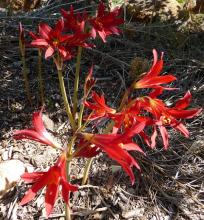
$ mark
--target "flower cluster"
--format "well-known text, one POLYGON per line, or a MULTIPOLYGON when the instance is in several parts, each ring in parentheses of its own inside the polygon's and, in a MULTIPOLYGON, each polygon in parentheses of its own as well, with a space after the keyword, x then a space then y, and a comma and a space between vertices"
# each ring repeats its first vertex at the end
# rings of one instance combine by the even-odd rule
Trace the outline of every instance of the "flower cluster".
POLYGON ((149 147, 154 148, 156 145, 156 139, 159 130, 163 141, 164 149, 167 150, 169 145, 168 137, 169 137, 167 129, 171 127, 181 132, 185 137, 189 137, 189 133, 182 121, 184 119, 189 119, 195 117, 201 112, 202 108, 186 109, 190 104, 192 96, 189 91, 171 107, 167 106, 163 100, 157 97, 162 94, 165 89, 171 90, 176 88, 164 87, 163 85, 171 82, 177 78, 172 75, 166 75, 160 76, 163 66, 163 53, 160 60, 157 59, 157 51, 153 49, 154 59, 153 65, 149 71, 143 75, 141 79, 133 83, 129 89, 129 94, 131 89, 138 89, 147 88, 154 89, 147 94, 141 97, 133 98, 129 95, 124 102, 122 108, 118 111, 106 105, 104 95, 99 96, 96 92, 92 92, 92 102, 86 100, 84 103, 86 107, 93 111, 90 116, 86 119, 91 120, 99 120, 103 118, 110 119, 114 122, 114 125, 111 134, 92 134, 82 133, 83 138, 95 147, 95 151, 98 148, 106 152, 109 156, 120 164, 131 178, 132 183, 134 183, 134 177, 131 168, 133 165, 139 169, 140 169, 138 164, 128 152, 129 151, 135 150, 144 154, 142 150, 132 139, 135 135, 139 135, 149 147), (147 133, 150 129, 153 130, 151 134, 147 133))
POLYGON ((30 46, 41 48, 45 51, 45 58, 48 58, 54 55, 55 53, 60 55, 63 60, 69 60, 74 56, 76 47, 78 46, 86 48, 90 48, 94 46, 93 44, 89 43, 91 38, 95 39, 98 32, 99 37, 106 43, 107 36, 114 34, 119 35, 120 31, 117 26, 123 23, 123 19, 119 18, 121 14, 121 9, 117 8, 111 12, 107 12, 104 3, 100 2, 98 8, 96 16, 90 16, 85 10, 81 13, 74 13, 74 9, 72 5, 69 11, 65 11, 64 9, 61 9, 61 13, 62 17, 58 20, 52 29, 48 24, 44 23, 39 23, 39 30, 37 34, 30 32, 30 34, 33 39, 30 46))
MULTIPOLYGON (((170 127, 178 131, 186 137, 189 137, 189 132, 185 126, 183 120, 192 118, 196 116, 201 112, 201 108, 189 108, 192 97, 190 90, 172 106, 167 106, 164 100, 158 97, 166 90, 177 90, 167 85, 177 79, 171 74, 161 75, 163 67, 163 52, 159 60, 156 49, 153 50, 153 64, 149 71, 141 75, 139 79, 135 80, 127 90, 123 97, 119 108, 115 109, 107 105, 104 95, 99 94, 93 90, 96 81, 93 77, 93 64, 90 68, 84 84, 84 89, 83 102, 77 105, 80 109, 77 118, 74 110, 69 105, 64 86, 63 81, 61 64, 66 60, 70 59, 75 55, 77 47, 82 48, 89 48, 93 47, 91 40, 99 36, 105 44, 108 35, 121 33, 118 27, 124 20, 120 18, 121 10, 117 8, 110 12, 106 10, 105 5, 101 2, 98 7, 97 15, 93 17, 85 11, 81 13, 75 13, 71 5, 69 12, 61 9, 62 18, 57 21, 54 28, 44 23, 39 24, 39 33, 29 32, 33 39, 30 45, 45 51, 45 58, 53 57, 58 69, 59 79, 67 113, 73 130, 72 132, 73 136, 68 146, 64 147, 60 144, 51 136, 43 125, 42 114, 42 110, 38 112, 33 112, 33 127, 28 129, 20 130, 14 132, 14 139, 29 139, 59 149, 61 154, 54 166, 50 167, 47 172, 40 172, 26 173, 21 177, 27 182, 33 184, 21 201, 22 206, 33 199, 38 191, 46 186, 45 202, 47 217, 51 212, 58 194, 59 189, 61 189, 64 201, 69 205, 69 200, 70 192, 78 191, 78 186, 70 183, 71 179, 67 178, 68 174, 66 168, 70 160, 80 157, 87 158, 92 158, 102 152, 104 152, 112 159, 118 162, 124 170, 129 175, 132 185, 135 181, 135 177, 133 171, 134 167, 141 172, 140 164, 129 152, 134 151, 146 155, 142 148, 132 139, 136 136, 140 136, 150 148, 156 148, 156 138, 160 135, 163 141, 164 150, 167 150, 169 146, 169 137, 168 130, 170 127), (100 134, 88 133, 86 127, 89 121, 96 122, 99 126, 102 119, 107 119, 111 121, 104 133, 100 134), (148 89, 146 95, 139 97, 135 97, 133 91, 139 89, 148 89), (86 113, 92 111, 88 114, 82 115, 86 107, 86 113)), ((77 94, 78 85, 76 83, 74 90, 77 94)), ((76 82, 80 81, 77 74, 76 74, 76 82)), ((76 103, 76 97, 72 99, 76 103)))

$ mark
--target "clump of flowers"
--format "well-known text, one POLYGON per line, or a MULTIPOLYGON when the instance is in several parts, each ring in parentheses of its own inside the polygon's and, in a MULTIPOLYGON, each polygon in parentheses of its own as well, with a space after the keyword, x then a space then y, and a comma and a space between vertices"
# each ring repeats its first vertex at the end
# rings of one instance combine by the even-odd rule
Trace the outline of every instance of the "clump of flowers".
MULTIPOLYGON (((172 128, 178 131, 187 138, 190 134, 184 124, 183 120, 192 118, 196 116, 201 112, 201 108, 189 108, 192 97, 190 90, 171 107, 166 105, 165 101, 158 97, 166 90, 176 90, 168 85, 177 78, 171 74, 161 75, 163 67, 163 54, 162 52, 159 60, 157 50, 153 49, 153 64, 149 71, 140 75, 140 78, 135 80, 125 92, 119 107, 114 109, 107 105, 103 94, 99 94, 93 89, 96 82, 93 76, 94 65, 92 65, 89 70, 84 85, 84 93, 82 99, 83 103, 78 103, 78 88, 81 56, 82 48, 90 48, 94 47, 93 40, 98 36, 105 43, 108 36, 120 33, 119 25, 123 23, 121 16, 121 9, 117 8, 110 12, 106 8, 103 2, 99 3, 96 16, 91 16, 85 11, 81 13, 75 13, 72 6, 69 11, 61 10, 62 17, 58 20, 53 29, 46 23, 39 23, 39 30, 37 34, 30 32, 32 39, 31 46, 36 47, 42 50, 46 59, 52 58, 56 66, 62 95, 65 107, 72 131, 72 136, 69 140, 68 146, 63 146, 55 141, 45 128, 42 119, 42 110, 38 112, 33 112, 33 128, 15 131, 14 138, 18 139, 30 139, 55 148, 59 149, 61 153, 55 165, 49 168, 48 172, 41 172, 25 173, 21 178, 27 182, 33 184, 21 201, 21 206, 31 201, 39 190, 46 187, 45 200, 45 206, 48 217, 51 212, 58 194, 59 189, 61 189, 63 198, 69 209, 69 201, 70 193, 78 190, 79 186, 71 184, 72 180, 70 176, 70 161, 79 157, 88 158, 84 171, 84 177, 82 183, 86 183, 91 162, 95 156, 102 152, 119 163, 130 178, 132 185, 135 181, 135 177, 133 171, 134 167, 142 173, 139 163, 130 153, 132 151, 145 155, 143 149, 132 138, 139 135, 150 148, 156 148, 156 139, 160 135, 163 141, 164 150, 167 150, 169 146, 169 137, 168 130, 172 128), (65 88, 63 76, 63 69, 64 63, 75 57, 77 58, 73 102, 73 107, 69 103, 65 88), (112 122, 106 128, 104 133, 99 134, 87 132, 87 126, 88 122, 96 121, 99 126, 102 119, 108 119, 112 122), (146 95, 135 98, 133 90, 148 89, 146 95), (84 115, 84 109, 88 109, 84 115)), ((66 218, 70 219, 70 212, 66 211, 66 218)))

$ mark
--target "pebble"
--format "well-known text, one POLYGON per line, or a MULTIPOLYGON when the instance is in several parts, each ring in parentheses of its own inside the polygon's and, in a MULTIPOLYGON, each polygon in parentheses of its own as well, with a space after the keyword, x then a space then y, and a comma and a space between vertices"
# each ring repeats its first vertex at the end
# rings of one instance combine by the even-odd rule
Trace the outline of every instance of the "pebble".
POLYGON ((8 190, 12 188, 20 179, 21 175, 25 172, 25 168, 24 163, 18 160, 8 160, 0 163, 0 196, 2 196, 6 194, 8 190))
POLYGON ((140 217, 143 216, 144 212, 144 209, 142 208, 134 208, 136 209, 122 212, 122 216, 124 219, 128 219, 136 217, 140 217))
POLYGON ((9 151, 4 151, 1 156, 2 160, 5 161, 9 159, 9 151))

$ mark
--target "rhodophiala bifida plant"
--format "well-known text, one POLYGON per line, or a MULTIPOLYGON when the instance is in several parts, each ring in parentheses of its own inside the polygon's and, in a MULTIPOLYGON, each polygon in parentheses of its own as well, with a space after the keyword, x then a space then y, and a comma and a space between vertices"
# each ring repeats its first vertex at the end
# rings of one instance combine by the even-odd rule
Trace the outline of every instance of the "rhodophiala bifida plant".
POLYGON ((47 172, 41 172, 25 173, 22 177, 25 182, 33 184, 19 204, 23 205, 31 201, 42 188, 46 187, 45 198, 45 205, 47 216, 49 216, 52 210, 60 189, 64 202, 67 204, 66 219, 71 219, 69 204, 70 193, 79 190, 80 186, 71 184, 72 180, 70 174, 70 161, 82 157, 88 159, 84 169, 84 176, 81 184, 86 184, 91 162, 100 153, 104 153, 119 164, 130 178, 131 183, 134 184, 135 178, 133 170, 135 168, 142 173, 139 163, 131 154, 132 151, 145 155, 144 150, 132 139, 136 136, 140 136, 144 141, 144 143, 152 149, 156 147, 156 138, 160 135, 163 141, 164 150, 167 150, 169 146, 169 136, 168 132, 169 128, 173 128, 186 137, 189 137, 189 132, 185 126, 183 120, 192 118, 196 116, 201 112, 201 108, 189 108, 192 97, 190 90, 172 106, 167 106, 164 101, 158 97, 166 90, 175 90, 178 88, 171 88, 169 84, 177 79, 171 74, 161 75, 163 67, 163 52, 159 59, 157 51, 153 48, 153 64, 149 71, 141 74, 139 79, 135 80, 125 92, 120 104, 117 108, 112 108, 106 104, 107 102, 103 94, 99 94, 93 89, 96 82, 93 76, 94 64, 90 68, 85 79, 82 103, 78 102, 78 89, 81 57, 82 53, 82 48, 90 48, 94 47, 94 39, 98 37, 105 43, 110 35, 120 35, 119 25, 123 23, 121 16, 121 9, 117 8, 109 12, 103 3, 100 1, 96 16, 91 16, 85 11, 81 13, 75 13, 72 5, 69 11, 61 10, 62 17, 58 20, 53 28, 45 23, 40 23, 38 27, 38 33, 29 32, 32 39, 30 46, 37 47, 44 55, 45 59, 52 59, 56 66, 62 95, 66 111, 71 127, 73 136, 69 138, 68 146, 64 146, 57 142, 46 129, 43 124, 42 115, 43 108, 39 111, 33 113, 33 126, 27 129, 14 131, 14 139, 27 139, 39 142, 48 146, 59 149, 61 153, 55 165, 49 168, 47 172), (73 100, 73 106, 70 105, 66 92, 63 76, 63 71, 64 63, 76 57, 76 69, 73 100), (89 122, 96 122, 99 127, 102 119, 107 119, 111 120, 104 132, 99 134, 86 132, 89 122), (148 89, 145 96, 135 97, 133 91, 143 89, 148 89))

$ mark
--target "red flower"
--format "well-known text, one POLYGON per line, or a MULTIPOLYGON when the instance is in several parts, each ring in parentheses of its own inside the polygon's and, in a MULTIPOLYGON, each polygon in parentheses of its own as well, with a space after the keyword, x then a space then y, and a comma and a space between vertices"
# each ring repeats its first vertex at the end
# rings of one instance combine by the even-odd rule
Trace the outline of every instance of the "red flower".
POLYGON ((93 144, 93 147, 97 147, 99 148, 108 154, 108 156, 119 163, 130 177, 131 181, 133 185, 135 180, 133 172, 131 168, 134 166, 139 170, 141 169, 136 161, 127 151, 135 150, 140 152, 144 154, 142 150, 137 144, 132 141, 132 137, 136 134, 140 133, 144 128, 145 126, 145 122, 141 122, 143 123, 137 123, 134 125, 128 130, 123 134, 97 134, 83 133, 81 134, 85 140, 93 144))
POLYGON ((105 41, 106 43, 106 37, 113 34, 119 35, 120 31, 117 26, 123 23, 125 21, 121 18, 117 18, 119 17, 121 13, 121 9, 117 8, 110 12, 106 12, 105 10, 105 6, 103 2, 100 2, 98 8, 98 13, 96 17, 89 20, 89 22, 92 27, 91 32, 92 37, 95 39, 97 34, 100 36, 104 43, 105 41))
POLYGON ((147 88, 157 88, 159 87, 165 89, 170 89, 168 88, 162 87, 161 84, 164 84, 169 83, 177 79, 176 78, 176 77, 172 75, 169 75, 159 76, 163 68, 163 53, 161 54, 161 58, 158 62, 158 57, 157 52, 154 48, 153 52, 154 60, 153 65, 149 71, 143 76, 141 80, 137 81, 134 85, 135 90, 136 89, 147 88))
POLYGON ((98 119, 98 118, 107 117, 105 116, 113 114, 117 111, 114 109, 110 108, 106 105, 104 96, 103 95, 99 96, 96 92, 92 92, 92 98, 94 102, 95 103, 93 103, 86 101, 84 103, 86 107, 94 111, 92 115, 88 118, 91 120, 98 119))
POLYGON ((53 137, 49 134, 43 124, 42 115, 42 109, 41 111, 33 113, 32 124, 33 122, 33 128, 31 128, 23 130, 19 130, 15 131, 13 135, 15 139, 19 140, 23 139, 27 139, 36 141, 50 146, 56 148, 61 148, 60 144, 54 141, 53 137))
POLYGON ((69 54, 70 52, 66 50, 65 46, 64 48, 64 43, 68 40, 69 36, 70 35, 62 35, 62 32, 64 28, 64 23, 63 19, 58 20, 58 21, 53 29, 48 25, 45 23, 41 23, 39 26, 39 35, 31 36, 35 38, 34 39, 31 43, 32 46, 46 49, 45 56, 45 58, 51 57, 54 53, 55 51, 59 51, 59 52, 63 59, 70 55, 69 54))
MULTIPOLYGON (((185 126, 181 121, 181 119, 187 119, 192 118, 198 115, 202 110, 203 109, 197 109, 197 108, 186 110, 186 109, 189 105, 191 101, 192 96, 190 92, 188 91, 185 95, 184 97, 177 101, 174 107, 170 108, 165 105, 162 101, 153 96, 153 93, 151 93, 151 97, 144 97, 139 99, 139 100, 142 104, 141 105, 141 109, 143 109, 152 114, 153 118, 148 120, 147 125, 152 126, 153 126, 153 133, 151 137, 151 141, 152 141, 151 145, 152 149, 156 144, 155 140, 157 136, 157 131, 156 127, 158 126, 160 132, 163 140, 165 150, 166 149, 167 149, 169 145, 168 138, 169 136, 166 127, 170 126, 175 129, 181 132, 185 137, 189 137, 189 132, 185 126)), ((159 94, 156 92, 154 92, 154 95, 159 94)))
POLYGON ((74 14, 74 8, 71 4, 69 12, 67 12, 63 9, 61 9, 61 13, 65 20, 65 29, 69 31, 70 30, 72 30, 78 32, 84 32, 85 22, 86 21, 88 16, 86 12, 85 11, 82 13, 78 13, 74 14))
POLYGON ((65 172, 66 168, 65 167, 66 162, 65 157, 63 154, 61 157, 54 166, 50 168, 47 172, 41 172, 25 173, 21 176, 25 181, 29 183, 33 183, 33 186, 28 190, 26 194, 21 201, 20 204, 23 205, 31 201, 36 195, 38 191, 45 187, 46 187, 45 201, 45 205, 47 216, 49 216, 52 210, 58 195, 59 187, 61 184, 62 196, 65 202, 69 205, 69 192, 73 192, 78 190, 78 186, 72 185, 66 181, 65 172))
POLYGON ((62 33, 64 29, 64 20, 61 18, 56 24, 54 28, 53 29, 48 25, 42 22, 39 26, 39 35, 35 35, 34 33, 30 32, 31 37, 34 39, 31 43, 32 46, 44 49, 46 50, 45 54, 45 58, 51 57, 54 53, 56 51, 58 51, 60 55, 63 60, 71 59, 73 54, 72 50, 79 46, 84 47, 92 47, 92 45, 86 43, 85 40, 90 36, 89 34, 81 33, 69 34, 63 35, 62 33))

